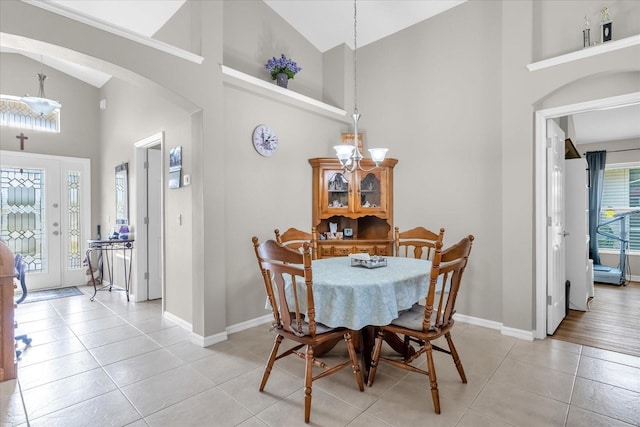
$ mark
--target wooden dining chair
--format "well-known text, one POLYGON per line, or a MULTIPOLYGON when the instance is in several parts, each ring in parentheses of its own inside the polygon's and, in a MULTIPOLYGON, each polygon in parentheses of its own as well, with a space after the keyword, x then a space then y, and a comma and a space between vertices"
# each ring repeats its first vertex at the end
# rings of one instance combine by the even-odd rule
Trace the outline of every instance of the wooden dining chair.
POLYGON ((441 412, 437 380, 432 350, 438 350, 451 355, 463 383, 467 383, 465 372, 451 337, 451 330, 454 325, 455 303, 460 287, 463 274, 467 264, 474 236, 469 235, 454 245, 442 251, 442 242, 437 242, 432 262, 430 277, 430 283, 425 306, 416 304, 411 309, 404 312, 389 325, 381 327, 376 338, 368 380, 369 387, 373 384, 379 361, 382 361, 403 369, 429 376, 434 409, 437 414, 441 412), (402 359, 381 356, 381 350, 385 333, 392 333, 411 337, 419 343, 418 348, 415 353, 402 359), (410 364, 422 354, 426 354, 427 364, 427 371, 410 364), (449 350, 433 345, 432 341, 444 335, 448 344, 449 350))
POLYGON ((445 229, 441 227, 439 234, 436 233, 423 227, 416 227, 406 231, 401 231, 396 225, 394 236, 395 255, 400 256, 431 260, 434 252, 437 241, 443 241, 445 229))
POLYGON ((274 318, 272 326, 276 334, 275 341, 267 362, 259 390, 263 392, 275 362, 275 361, 293 354, 305 361, 304 389, 305 397, 305 423, 309 422, 310 418, 312 391, 312 382, 318 379, 334 373, 347 366, 351 365, 360 391, 364 390, 363 380, 353 343, 350 330, 345 328, 331 328, 316 322, 313 292, 311 245, 308 241, 302 244, 302 251, 289 248, 273 240, 268 240, 261 244, 257 237, 252 237, 254 249, 263 278, 267 295, 274 318), (330 366, 315 356, 314 348, 335 339, 344 339, 347 345, 349 360, 330 366), (296 343, 289 349, 278 353, 279 347, 285 338, 296 343), (314 367, 322 369, 314 376, 314 367))
POLYGON ((311 249, 312 259, 317 259, 317 236, 315 227, 312 228, 312 232, 310 233, 292 227, 288 229, 283 233, 280 233, 279 229, 274 230, 276 241, 290 248, 300 250, 304 242, 309 242, 311 245, 311 249))

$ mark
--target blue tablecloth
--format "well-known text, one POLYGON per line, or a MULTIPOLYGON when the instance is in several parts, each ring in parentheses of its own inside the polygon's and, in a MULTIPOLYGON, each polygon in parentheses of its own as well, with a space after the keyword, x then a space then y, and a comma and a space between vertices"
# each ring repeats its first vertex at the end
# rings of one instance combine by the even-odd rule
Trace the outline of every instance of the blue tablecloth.
POLYGON ((337 257, 312 261, 312 267, 316 321, 331 327, 345 327, 356 330, 360 329, 368 325, 381 326, 388 324, 397 317, 400 310, 408 309, 422 298, 425 298, 428 290, 431 262, 412 258, 388 257, 386 267, 369 269, 362 267, 352 267, 349 257, 337 257))

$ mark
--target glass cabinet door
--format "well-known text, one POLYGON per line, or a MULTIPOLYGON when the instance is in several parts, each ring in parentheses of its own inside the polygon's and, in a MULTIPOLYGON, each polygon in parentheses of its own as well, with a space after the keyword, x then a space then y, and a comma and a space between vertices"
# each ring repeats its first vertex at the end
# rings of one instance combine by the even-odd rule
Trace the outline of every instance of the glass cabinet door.
POLYGON ((324 170, 325 181, 323 202, 322 210, 325 212, 333 212, 337 211, 342 212, 349 211, 351 201, 349 196, 350 194, 350 180, 351 176, 340 171, 332 170, 324 170))
POLYGON ((377 213, 386 212, 386 185, 384 184, 386 177, 386 170, 380 169, 368 172, 360 172, 357 178, 359 184, 358 193, 357 208, 358 212, 367 213, 377 213))

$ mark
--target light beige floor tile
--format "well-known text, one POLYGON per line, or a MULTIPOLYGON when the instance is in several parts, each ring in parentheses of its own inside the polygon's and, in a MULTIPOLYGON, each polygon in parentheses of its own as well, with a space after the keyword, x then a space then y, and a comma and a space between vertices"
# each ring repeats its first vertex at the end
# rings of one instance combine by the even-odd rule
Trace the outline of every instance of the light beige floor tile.
POLYGON ((93 370, 100 366, 88 351, 83 351, 74 353, 69 355, 22 367, 18 370, 18 376, 22 389, 25 390, 68 377, 76 375, 80 373, 93 370))
POLYGON ((19 367, 22 368, 33 364, 68 355, 74 353, 86 350, 83 344, 74 335, 72 337, 44 344, 40 344, 31 337, 32 343, 27 349, 23 351, 21 358, 19 362, 19 367))
POLYGON ((115 390, 99 396, 89 399, 63 409, 35 419, 30 420, 30 427, 84 427, 90 424, 92 427, 107 426, 124 426, 141 419, 141 416, 133 407, 119 390, 115 390))
POLYGON ((0 425, 5 426, 5 425, 10 426, 18 425, 26 422, 26 415, 17 380, 8 380, 0 383, 0 425))
POLYGON ((215 353, 214 346, 202 347, 196 344, 192 343, 188 341, 178 343, 165 347, 165 348, 185 362, 189 363, 210 356, 215 353))
POLYGON ((119 313, 120 317, 130 323, 135 324, 146 320, 158 318, 160 313, 151 307, 145 306, 137 306, 136 309, 128 310, 129 311, 119 313))
POLYGON ((92 310, 88 310, 61 314, 62 319, 69 325, 84 322, 107 317, 115 315, 112 311, 102 306, 101 306, 92 310))
POLYGON ((585 378, 623 388, 640 393, 640 368, 637 368, 605 360, 583 356, 580 361, 580 365, 577 373, 578 377, 585 378))
POLYGON ((637 368, 640 368, 640 357, 637 357, 629 355, 596 348, 590 347, 584 347, 582 355, 589 357, 606 360, 637 368))
POLYGON ((192 368, 188 366, 183 366, 178 368, 146 379, 122 388, 123 392, 132 403, 137 410, 145 417, 174 404, 208 389, 213 388, 213 384, 192 368))
POLYGON ((351 422, 348 425, 348 427, 389 427, 389 425, 366 414, 362 413, 351 422))
POLYGON ((29 306, 34 304, 19 304, 14 313, 15 319, 19 324, 24 323, 42 320, 58 317, 60 317, 58 313, 54 308, 47 304, 46 306, 42 306, 38 309, 28 310, 29 306))
POLYGON ((640 418, 640 393, 635 392, 610 385, 578 377, 575 384, 572 398, 571 405, 625 422, 630 423, 637 423, 640 418))
POLYGON ((511 427, 513 424, 508 424, 499 420, 485 415, 472 409, 468 409, 464 414, 462 418, 456 426, 457 427, 511 427))
POLYGON ((190 334, 191 333, 179 326, 174 326, 174 327, 163 329, 148 333, 147 336, 155 341, 162 346, 166 346, 190 340, 190 334))
POLYGON ((143 319, 142 320, 130 321, 131 325, 132 325, 144 333, 148 333, 160 330, 177 326, 176 323, 156 315, 152 317, 143 319))
POLYGON ((62 327, 66 326, 65 322, 58 316, 34 321, 26 322, 20 322, 15 330, 15 335, 27 334, 31 334, 36 332, 45 331, 54 328, 62 327))
POLYGON ((580 358, 580 354, 575 352, 570 352, 558 349, 549 344, 555 340, 547 339, 546 340, 526 341, 517 341, 506 357, 522 362, 539 367, 555 370, 575 376, 580 358))
POLYGON ((149 416, 144 419, 151 427, 161 426, 172 427, 179 425, 182 426, 200 426, 213 425, 222 427, 227 426, 234 426, 251 418, 252 414, 246 409, 223 392, 217 388, 213 388, 181 401, 149 416))
POLYGON ((255 416, 237 425, 237 427, 266 427, 267 425, 256 417, 255 416))
POLYGON ((159 349, 136 356, 109 365, 103 366, 107 373, 119 387, 122 387, 170 370, 174 369, 185 364, 179 358, 164 349, 159 349))
POLYGON ((600 427, 604 426, 611 427, 629 427, 633 425, 621 421, 610 418, 575 406, 570 406, 566 427, 600 427))
POLYGON ((577 354, 582 354, 585 347, 581 345, 564 341, 557 339, 549 338, 541 340, 537 340, 533 341, 543 343, 551 348, 564 351, 571 352, 577 354))
POLYGON ((22 389, 25 403, 30 419, 35 419, 54 412, 95 397, 100 396, 116 389, 116 385, 111 380, 102 369, 96 369, 85 372, 37 387, 27 390, 22 389))
POLYGON ((57 341, 71 338, 75 338, 75 334, 65 325, 62 326, 54 327, 50 329, 47 329, 39 331, 26 331, 28 336, 32 339, 32 345, 39 345, 53 342, 57 341))
MULTIPOLYGON (((321 390, 313 390, 312 393, 310 420, 309 426, 346 426, 360 414, 360 410, 333 396, 321 390)), ((256 416, 270 426, 276 427, 304 426, 304 392, 302 389, 262 411, 256 416)))
POLYGON ((568 405, 564 403, 527 391, 512 385, 495 382, 489 382, 472 404, 471 408, 487 416, 498 419, 506 423, 521 426, 563 426, 568 412, 568 405))
POLYGON ((109 329, 115 327, 121 326, 126 324, 126 322, 117 316, 110 316, 110 317, 95 319, 83 322, 75 323, 67 326, 77 335, 81 335, 85 334, 94 333, 98 331, 109 329))
POLYGON ((189 365, 202 375, 210 380, 213 384, 218 385, 255 369, 264 365, 264 361, 260 360, 255 356, 251 354, 228 352, 225 353, 221 352, 193 362, 189 365))
POLYGON ((294 377, 283 371, 277 368, 273 369, 270 375, 264 391, 260 393, 259 389, 264 371, 263 367, 259 367, 247 373, 232 379, 218 386, 219 389, 223 391, 241 404, 254 414, 259 412, 283 399, 302 388, 305 385, 301 379, 294 377))
POLYGON ((490 383, 497 382, 504 384, 515 386, 521 389, 569 404, 575 376, 552 370, 532 365, 507 358, 499 368, 490 380, 490 383))
POLYGON ((89 349, 95 348, 142 335, 140 331, 134 327, 128 324, 123 324, 123 325, 81 335, 77 338, 89 349))
POLYGON ((502 357, 506 356, 518 340, 515 338, 502 335, 497 331, 487 329, 475 326, 469 326, 469 328, 459 335, 454 338, 454 343, 462 358, 465 355, 491 354, 502 357))
POLYGON ((450 399, 440 394, 441 414, 436 414, 434 408, 430 391, 400 382, 381 396, 365 413, 370 416, 392 426, 402 426, 415 425, 418 419, 421 425, 438 426, 454 426, 464 413, 467 408, 463 403, 450 399))
POLYGON ((106 365, 158 349, 161 347, 158 344, 147 337, 143 335, 95 348, 90 350, 92 354, 101 365, 106 365))

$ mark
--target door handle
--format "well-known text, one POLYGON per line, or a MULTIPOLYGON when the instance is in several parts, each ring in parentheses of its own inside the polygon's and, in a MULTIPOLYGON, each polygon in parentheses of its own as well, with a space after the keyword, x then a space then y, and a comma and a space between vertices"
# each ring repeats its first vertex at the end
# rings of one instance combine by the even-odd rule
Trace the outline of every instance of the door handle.
POLYGON ((564 231, 561 233, 563 237, 569 236, 570 234, 569 232, 565 231, 564 231))
POLYGON ((53 234, 55 236, 59 235, 59 231, 54 231, 53 234))

